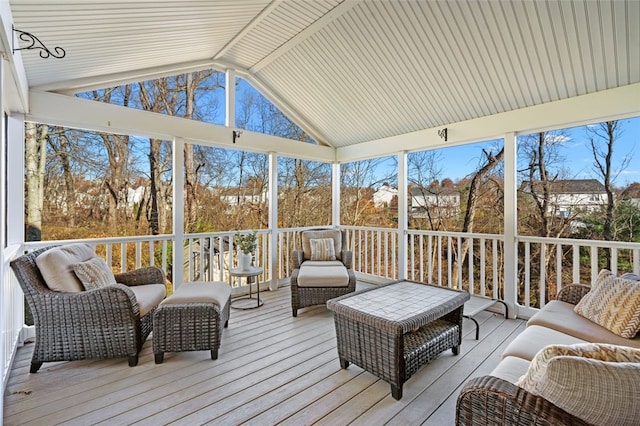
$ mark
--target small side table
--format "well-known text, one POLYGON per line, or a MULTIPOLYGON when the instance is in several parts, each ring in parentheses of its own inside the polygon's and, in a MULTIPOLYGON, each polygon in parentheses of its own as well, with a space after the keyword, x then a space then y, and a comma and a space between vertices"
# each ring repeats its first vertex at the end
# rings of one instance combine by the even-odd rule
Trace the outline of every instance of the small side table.
POLYGON ((230 275, 233 277, 246 277, 249 288, 249 295, 243 297, 232 299, 231 303, 231 307, 235 309, 254 309, 263 305, 263 301, 259 298, 259 284, 257 281, 257 277, 263 273, 263 268, 251 266, 247 271, 239 268, 234 268, 230 269, 230 275), (251 286, 253 281, 256 281, 257 292, 256 297, 252 297, 251 286), (256 301, 254 305, 253 301, 256 301))

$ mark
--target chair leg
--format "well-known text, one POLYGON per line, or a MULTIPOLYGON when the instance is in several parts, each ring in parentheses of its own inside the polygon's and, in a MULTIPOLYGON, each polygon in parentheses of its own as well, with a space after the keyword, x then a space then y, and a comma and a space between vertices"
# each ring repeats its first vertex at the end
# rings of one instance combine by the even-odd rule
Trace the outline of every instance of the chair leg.
POLYGON ((134 367, 137 366, 138 362, 138 356, 137 354, 135 355, 129 356, 128 361, 128 363, 130 367, 134 367))
POLYGON ((293 317, 297 317, 297 310, 298 312, 297 308, 292 308, 292 311, 293 317))
POLYGON ((218 356, 218 350, 216 349, 212 349, 211 352, 211 359, 213 360, 217 360, 218 356))
POLYGON ((159 352, 154 354, 155 362, 155 364, 162 364, 163 362, 164 352, 159 352))
POLYGON ((35 373, 39 370, 43 363, 44 362, 32 362, 31 365, 30 369, 30 373, 35 373))

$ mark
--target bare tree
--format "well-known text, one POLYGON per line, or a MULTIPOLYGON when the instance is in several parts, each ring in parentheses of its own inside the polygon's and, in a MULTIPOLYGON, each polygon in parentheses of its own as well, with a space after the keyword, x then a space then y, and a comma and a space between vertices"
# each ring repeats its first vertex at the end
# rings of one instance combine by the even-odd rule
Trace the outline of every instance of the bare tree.
POLYGON ((46 146, 48 127, 27 121, 25 131, 26 179, 26 241, 40 241, 42 237, 42 214, 44 195, 44 185, 45 167, 47 155, 46 146))
MULTIPOLYGON (((446 217, 442 208, 440 200, 441 192, 439 182, 443 175, 443 169, 440 165, 442 162, 442 154, 435 150, 431 150, 412 153, 408 155, 408 172, 412 193, 417 193, 420 199, 425 201, 424 206, 415 206, 423 210, 426 215, 428 229, 433 230, 441 230, 445 228, 444 221, 446 217), (435 198, 435 203, 427 203, 426 200, 435 198)), ((421 228, 418 219, 411 217, 410 220, 421 228)))
POLYGON ((629 164, 632 156, 625 156, 616 167, 613 160, 614 154, 614 147, 616 140, 621 134, 621 129, 618 121, 608 121, 592 126, 587 126, 586 130, 588 135, 591 148, 594 160, 594 170, 602 179, 607 197, 606 210, 604 223, 603 236, 605 240, 613 240, 613 230, 615 205, 614 190, 614 182, 619 175, 629 164))

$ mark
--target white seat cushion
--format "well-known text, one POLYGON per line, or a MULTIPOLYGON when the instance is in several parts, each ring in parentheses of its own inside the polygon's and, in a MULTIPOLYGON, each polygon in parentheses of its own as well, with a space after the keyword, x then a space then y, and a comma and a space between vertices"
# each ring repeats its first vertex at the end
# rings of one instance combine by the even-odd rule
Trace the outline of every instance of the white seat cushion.
MULTIPOLYGON (((347 287, 349 282, 349 276, 346 267, 339 261, 340 266, 311 266, 307 264, 310 262, 305 262, 301 268, 298 276, 297 283, 298 287, 347 287)), ((321 262, 324 263, 331 263, 329 262, 321 262)))
POLYGON ((169 297, 162 302, 162 305, 197 303, 210 303, 218 305, 221 309, 224 308, 229 299, 231 292, 231 288, 227 283, 221 282, 194 282, 181 285, 170 297, 169 297))
POLYGON ((140 316, 144 316, 160 304, 166 295, 166 288, 164 284, 149 284, 145 285, 127 287, 132 290, 136 297, 139 308, 140 316))

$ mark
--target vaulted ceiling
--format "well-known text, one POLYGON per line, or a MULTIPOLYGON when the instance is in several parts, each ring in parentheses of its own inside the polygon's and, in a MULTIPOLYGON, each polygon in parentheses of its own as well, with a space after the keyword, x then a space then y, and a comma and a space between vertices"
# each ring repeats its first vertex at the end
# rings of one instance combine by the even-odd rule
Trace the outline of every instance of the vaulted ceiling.
POLYGON ((37 51, 20 51, 30 89, 57 92, 67 93, 204 68, 231 69, 257 87, 321 144, 343 147, 487 116, 640 82, 640 0, 631 0, 297 0, 215 0, 167 1, 9 0, 14 27, 34 34, 51 49, 58 46, 67 50, 64 59, 41 59, 37 51))

